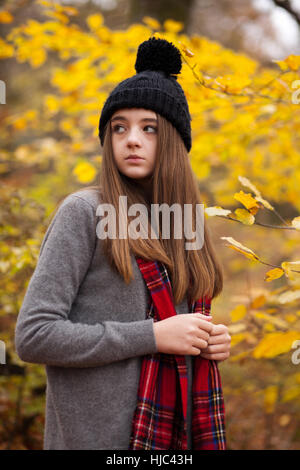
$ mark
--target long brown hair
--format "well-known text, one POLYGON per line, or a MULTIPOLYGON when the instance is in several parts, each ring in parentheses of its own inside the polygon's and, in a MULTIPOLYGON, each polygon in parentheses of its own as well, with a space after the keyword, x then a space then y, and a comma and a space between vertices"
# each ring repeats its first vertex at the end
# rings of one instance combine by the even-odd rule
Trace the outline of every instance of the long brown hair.
MULTIPOLYGON (((115 162, 112 145, 112 138, 110 121, 106 124, 99 185, 81 188, 82 191, 89 189, 96 189, 99 193, 99 202, 113 205, 115 209, 117 230, 119 230, 118 221, 126 218, 129 224, 131 217, 127 214, 119 213, 119 196, 127 196, 127 207, 139 203, 147 207, 151 213, 150 204, 167 204, 169 208, 175 203, 179 204, 182 209, 186 203, 192 205, 192 231, 196 228, 196 205, 201 203, 200 193, 197 180, 190 165, 189 156, 182 140, 174 126, 161 115, 157 114, 158 128, 157 152, 154 171, 152 177, 152 197, 150 202, 134 181, 122 174, 118 169, 115 162)), ((157 239, 151 237, 134 239, 129 237, 123 239, 118 237, 103 239, 101 246, 112 268, 118 272, 127 284, 133 279, 132 254, 148 260, 156 260, 165 264, 171 281, 175 305, 180 303, 187 293, 193 301, 206 295, 212 298, 217 297, 223 289, 223 269, 217 257, 206 220, 204 224, 204 243, 201 249, 193 250, 185 250, 185 244, 188 240, 184 236, 179 239, 172 237, 174 233, 172 229, 174 225, 171 212, 170 225, 170 238, 162 238, 160 219, 158 228, 159 238, 157 239)), ((151 234, 151 222, 149 218, 147 227, 141 227, 141 232, 151 234)))
MULTIPOLYGON (((119 196, 127 196, 128 207, 133 204, 139 203, 144 205, 150 209, 150 203, 157 204, 167 203, 169 207, 176 202, 183 208, 185 204, 191 204, 193 208, 193 231, 195 227, 196 204, 202 203, 197 181, 190 165, 189 156, 182 140, 177 131, 170 122, 157 113, 158 125, 158 135, 155 167, 152 177, 152 197, 150 202, 145 196, 134 181, 122 174, 117 168, 113 153, 111 127, 109 120, 106 126, 102 157, 99 190, 101 194, 101 202, 113 205, 116 212, 116 221, 125 217, 130 221, 128 214, 119 214, 119 196)), ((195 250, 185 250, 185 244, 187 240, 184 236, 179 239, 173 237, 172 222, 170 229, 170 238, 166 239, 160 237, 156 239, 151 237, 134 239, 130 237, 124 238, 107 238, 103 240, 103 249, 112 267, 118 271, 127 284, 133 279, 133 272, 131 260, 131 255, 139 256, 148 260, 157 260, 165 264, 172 284, 172 288, 175 304, 180 304, 187 292, 193 301, 205 295, 213 298, 221 293, 223 286, 223 269, 216 256, 207 224, 205 219, 204 230, 204 243, 201 249, 195 250)), ((147 233, 151 233, 151 223, 149 218, 148 222, 147 233)), ((161 231, 159 223, 159 236, 161 231)))

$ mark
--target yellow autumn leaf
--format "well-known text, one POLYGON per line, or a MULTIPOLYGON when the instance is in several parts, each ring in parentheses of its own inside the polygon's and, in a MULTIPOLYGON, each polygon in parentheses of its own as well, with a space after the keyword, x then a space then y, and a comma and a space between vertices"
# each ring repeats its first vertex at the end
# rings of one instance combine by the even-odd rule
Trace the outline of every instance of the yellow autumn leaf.
POLYGON ((272 324, 280 328, 286 328, 286 329, 290 326, 283 320, 273 315, 273 316, 263 312, 254 312, 254 316, 261 319, 266 320, 271 324, 272 324))
POLYGON ((250 249, 244 246, 231 237, 220 237, 220 238, 228 241, 232 245, 226 245, 228 246, 233 249, 234 249, 239 252, 246 256, 248 258, 257 261, 259 260, 258 256, 250 249))
POLYGON ((73 120, 69 118, 64 118, 66 119, 62 119, 59 124, 59 128, 64 132, 69 133, 74 129, 74 122, 73 120))
POLYGON ((245 338, 245 333, 240 333, 238 334, 232 335, 231 338, 231 347, 233 347, 237 344, 244 340, 245 338))
POLYGON ((24 117, 28 118, 26 119, 29 120, 35 120, 37 117, 37 111, 33 109, 31 109, 27 110, 24 114, 24 117))
POLYGON ((293 377, 296 382, 296 383, 300 384, 300 371, 299 373, 293 374, 293 377))
POLYGON ((165 31, 167 31, 173 33, 177 33, 183 29, 184 27, 184 23, 180 22, 170 19, 166 20, 165 20, 163 24, 165 31))
POLYGON ((96 163, 97 165, 97 163, 101 164, 102 160, 102 156, 100 155, 94 155, 96 156, 92 157, 92 161, 96 163))
POLYGON ((246 187, 247 187, 253 191, 256 195, 257 196, 261 196, 261 194, 257 188, 252 184, 248 178, 242 176, 238 176, 238 180, 246 187))
POLYGON ((257 261, 258 259, 257 257, 242 250, 234 246, 229 246, 229 248, 233 249, 238 252, 241 253, 249 259, 252 260, 257 261))
POLYGON ((296 71, 299 69, 300 65, 300 55, 296 55, 292 54, 288 56, 284 61, 291 70, 296 71))
POLYGON ((295 323, 293 322, 297 321, 297 316, 291 313, 292 314, 286 314, 285 316, 285 320, 289 323, 295 323))
POLYGON ((143 22, 153 30, 160 30, 161 28, 161 24, 154 18, 148 16, 144 16, 142 19, 143 22))
POLYGON ((272 332, 276 330, 275 326, 273 325, 275 324, 270 323, 266 323, 263 325, 264 331, 268 332, 272 332))
POLYGON ((234 116, 234 108, 229 104, 231 103, 226 103, 226 105, 222 106, 220 106, 214 110, 213 109, 213 114, 214 118, 220 121, 222 121, 223 119, 224 122, 234 116))
POLYGON ((14 18, 9 11, 4 11, 4 10, 0 12, 0 23, 10 23, 12 22, 14 18))
POLYGON ((43 65, 47 58, 47 54, 45 50, 40 48, 41 49, 34 50, 31 55, 29 61, 31 65, 33 68, 37 68, 43 65))
POLYGON ((247 194, 242 191, 239 192, 234 194, 234 198, 243 204, 247 209, 251 209, 253 207, 258 207, 257 201, 253 197, 250 193, 247 193, 247 194))
POLYGON ((277 312, 277 309, 275 308, 266 308, 266 312, 270 314, 273 314, 277 312))
POLYGON ((276 332, 267 334, 260 342, 256 347, 253 352, 253 357, 257 359, 264 358, 272 358, 284 353, 286 353, 290 351, 293 343, 296 339, 300 339, 300 331, 289 331, 287 332, 276 332))
POLYGON ((266 303, 266 296, 262 294, 252 300, 251 305, 250 303, 251 308, 256 309, 260 307, 266 303))
POLYGON ((264 206, 268 209, 274 211, 274 207, 267 201, 260 196, 255 196, 255 199, 259 202, 263 204, 263 206, 264 206))
POLYGON ((264 390, 264 405, 266 413, 270 414, 274 412, 275 405, 277 401, 278 397, 278 386, 274 385, 271 385, 264 390))
POLYGON ((48 7, 52 7, 54 6, 52 1, 44 0, 36 0, 36 4, 37 3, 44 6, 48 7))
POLYGON ((88 162, 79 162, 73 170, 73 174, 76 176, 78 181, 82 183, 88 183, 93 181, 95 177, 97 172, 94 166, 88 162))
POLYGON ((232 212, 229 210, 223 209, 222 207, 218 206, 213 206, 211 207, 205 208, 205 213, 209 216, 226 216, 232 212))
POLYGON ((236 209, 234 213, 235 213, 236 217, 235 218, 241 222, 246 225, 252 225, 255 221, 255 217, 245 209, 236 209))
POLYGON ((283 392, 282 399, 281 401, 284 403, 293 400, 297 400, 300 396, 300 389, 299 385, 295 385, 297 386, 292 386, 283 392))
POLYGON ((91 30, 96 30, 100 28, 103 24, 104 18, 103 20, 103 15, 102 15, 98 13, 98 14, 89 15, 86 20, 86 21, 88 25, 91 30))
POLYGON ((257 215, 256 214, 258 211, 260 207, 258 204, 256 207, 253 207, 249 209, 249 213, 253 215, 257 215))
POLYGON ((46 95, 44 98, 44 105, 49 112, 54 114, 58 112, 61 106, 58 97, 57 97, 53 95, 46 95))
POLYGON ((280 278, 284 273, 284 270, 280 268, 276 268, 269 270, 265 275, 265 276, 264 280, 268 282, 272 281, 272 280, 280 278))
POLYGON ((40 3, 38 4, 45 6, 45 7, 54 8, 52 7, 56 8, 61 6, 59 5, 51 0, 52 1, 44 0, 36 0, 36 3, 40 3))
POLYGON ((45 10, 45 15, 52 17, 58 20, 58 22, 62 23, 63 24, 68 24, 69 22, 69 17, 64 14, 58 11, 53 11, 47 10, 46 12, 45 10))
POLYGON ((231 76, 228 75, 224 76, 220 76, 215 79, 215 83, 220 86, 220 88, 226 92, 233 93, 238 93, 242 91, 245 87, 251 83, 251 80, 246 76, 239 75, 231 76))
POLYGON ((194 53, 190 50, 189 50, 185 44, 181 43, 180 42, 182 49, 183 53, 188 57, 193 57, 194 55, 194 53))
POLYGON ((4 41, 0 38, 0 58, 5 58, 12 57, 14 53, 14 47, 10 45, 4 41))
POLYGON ((231 355, 229 359, 231 363, 232 362, 236 362, 241 361, 249 356, 249 352, 248 351, 244 351, 235 355, 231 355))
POLYGON ((18 117, 20 118, 15 118, 12 124, 14 128, 18 130, 22 130, 26 128, 27 126, 27 122, 25 118, 23 117, 18 117))
POLYGON ((274 60, 273 58, 272 62, 276 63, 280 68, 283 72, 284 71, 288 70, 288 66, 285 60, 274 60))
POLYGON ((281 265, 287 277, 292 280, 300 279, 300 261, 296 261, 294 262, 282 262, 281 265))
POLYGON ((246 306, 244 305, 238 305, 230 312, 231 320, 232 322, 236 322, 240 320, 246 315, 247 311, 246 306))

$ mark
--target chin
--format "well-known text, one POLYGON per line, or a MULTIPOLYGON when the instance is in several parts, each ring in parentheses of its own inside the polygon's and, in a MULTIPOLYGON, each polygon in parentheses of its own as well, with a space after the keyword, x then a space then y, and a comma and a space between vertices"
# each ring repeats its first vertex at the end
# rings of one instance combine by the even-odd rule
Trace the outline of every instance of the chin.
POLYGON ((149 179, 149 175, 145 175, 130 173, 132 174, 127 174, 126 176, 132 179, 139 181, 145 181, 149 179))

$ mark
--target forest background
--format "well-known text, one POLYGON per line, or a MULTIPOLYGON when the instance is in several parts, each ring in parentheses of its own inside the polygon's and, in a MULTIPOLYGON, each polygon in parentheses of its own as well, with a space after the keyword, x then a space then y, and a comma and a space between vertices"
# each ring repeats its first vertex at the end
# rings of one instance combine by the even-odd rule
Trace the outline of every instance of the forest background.
POLYGON ((101 110, 107 96, 117 83, 135 73, 134 64, 138 45, 152 35, 172 41, 181 50, 183 65, 179 81, 186 94, 192 116, 193 147, 190 153, 191 165, 198 179, 206 215, 225 273, 224 291, 212 304, 214 323, 227 323, 232 339, 231 357, 220 365, 225 399, 228 449, 300 449, 300 244, 300 13, 299 2, 284 0, 244 0, 132 1, 116 0, 73 1, 3 0, 0 5, 0 305, 0 449, 42 449, 46 381, 44 366, 21 362, 14 349, 14 328, 24 295, 38 258, 40 245, 54 210, 66 195, 82 187, 97 183, 101 169, 101 149, 98 138, 98 123, 101 110))

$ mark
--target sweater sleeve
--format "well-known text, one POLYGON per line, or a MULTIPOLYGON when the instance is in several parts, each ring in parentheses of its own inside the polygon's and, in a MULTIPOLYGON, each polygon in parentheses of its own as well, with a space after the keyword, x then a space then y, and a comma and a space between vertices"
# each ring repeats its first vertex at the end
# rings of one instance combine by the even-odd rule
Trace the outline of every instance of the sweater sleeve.
POLYGON ((18 356, 26 362, 65 367, 95 367, 141 355, 157 353, 152 319, 130 322, 104 321, 93 325, 72 322, 68 317, 79 288, 87 272, 93 257, 96 241, 96 217, 92 205, 80 197, 69 195, 62 203, 49 226, 43 240, 35 270, 30 280, 18 317, 15 330, 15 345, 18 356))

